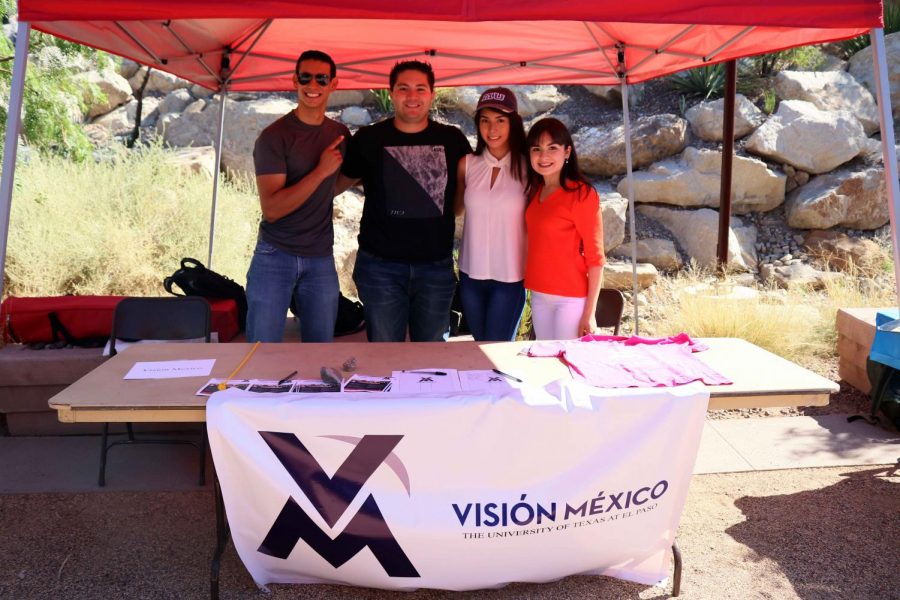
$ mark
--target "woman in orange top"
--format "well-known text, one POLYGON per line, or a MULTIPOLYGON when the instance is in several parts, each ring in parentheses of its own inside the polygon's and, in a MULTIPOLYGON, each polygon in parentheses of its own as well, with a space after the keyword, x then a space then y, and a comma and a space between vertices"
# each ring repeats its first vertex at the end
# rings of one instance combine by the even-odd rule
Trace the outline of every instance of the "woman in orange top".
POLYGON ((577 157, 571 136, 564 124, 557 119, 547 118, 536 122, 529 132, 526 143, 529 155, 529 179, 527 194, 530 199, 526 210, 527 254, 524 286, 532 291, 532 316, 537 339, 571 339, 592 333, 596 327, 595 311, 601 286, 604 257, 602 220, 599 195, 578 169, 577 157))

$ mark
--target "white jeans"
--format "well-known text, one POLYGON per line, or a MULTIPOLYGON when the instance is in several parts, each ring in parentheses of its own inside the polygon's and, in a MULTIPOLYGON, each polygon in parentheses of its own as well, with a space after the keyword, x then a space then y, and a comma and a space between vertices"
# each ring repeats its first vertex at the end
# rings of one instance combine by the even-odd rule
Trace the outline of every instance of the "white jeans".
POLYGON ((533 326, 537 340, 559 340, 574 339, 582 336, 578 326, 584 309, 587 297, 568 297, 541 293, 532 290, 531 301, 533 326))

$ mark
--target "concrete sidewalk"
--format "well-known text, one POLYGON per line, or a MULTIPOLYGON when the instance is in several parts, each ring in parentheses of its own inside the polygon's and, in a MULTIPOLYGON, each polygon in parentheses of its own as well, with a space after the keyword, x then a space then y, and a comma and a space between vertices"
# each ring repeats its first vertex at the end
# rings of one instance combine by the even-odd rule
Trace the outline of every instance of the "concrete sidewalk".
MULTIPOLYGON (((707 418, 694 472, 698 474, 740 472, 819 467, 895 464, 900 457, 900 434, 860 421, 848 424, 845 415, 828 415, 819 417, 779 417, 717 420, 707 418)), ((0 494, 60 492, 67 493, 112 491, 176 491, 197 489, 197 450, 189 446, 151 445, 116 447, 110 451, 107 468, 107 487, 97 487, 100 436, 60 436, 56 437, 0 437, 0 494)), ((179 438, 191 437, 180 433, 179 438)), ((207 474, 210 467, 207 457, 207 474)))

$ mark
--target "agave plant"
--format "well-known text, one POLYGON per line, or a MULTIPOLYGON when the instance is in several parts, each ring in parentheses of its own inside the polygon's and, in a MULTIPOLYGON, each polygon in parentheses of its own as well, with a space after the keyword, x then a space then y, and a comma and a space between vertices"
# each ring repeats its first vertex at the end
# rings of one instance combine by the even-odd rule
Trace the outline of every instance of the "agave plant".
POLYGON ((371 91, 375 99, 375 105, 382 114, 388 114, 394 109, 390 95, 390 90, 386 89, 373 89, 371 91))
POLYGON ((671 77, 670 81, 673 88, 679 91, 689 98, 700 98, 704 100, 721 97, 723 93, 726 76, 724 67, 722 63, 712 65, 702 66, 679 73, 671 77))

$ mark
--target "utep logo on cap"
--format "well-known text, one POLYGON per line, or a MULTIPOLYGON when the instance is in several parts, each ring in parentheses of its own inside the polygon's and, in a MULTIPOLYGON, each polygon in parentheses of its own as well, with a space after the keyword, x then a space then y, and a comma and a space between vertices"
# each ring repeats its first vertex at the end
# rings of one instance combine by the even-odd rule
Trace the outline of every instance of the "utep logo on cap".
MULTIPOLYGON (((266 443, 328 525, 333 527, 375 471, 385 463, 396 472, 409 493, 409 481, 403 466, 392 452, 403 436, 399 435, 365 435, 361 439, 344 436, 325 436, 333 439, 355 444, 355 448, 331 478, 295 434, 275 432, 259 432, 266 443)), ((342 566, 367 546, 389 577, 421 577, 392 534, 373 496, 369 495, 338 537, 334 538, 317 526, 293 498, 289 497, 257 552, 286 560, 300 538, 335 568, 342 566)))
POLYGON ((500 87, 489 89, 482 93, 479 99, 476 110, 483 108, 492 108, 507 113, 511 113, 517 111, 517 101, 512 91, 506 88, 500 87))
POLYGON ((496 91, 484 93, 481 98, 482 102, 489 101, 493 101, 506 102, 506 94, 502 92, 496 91))

